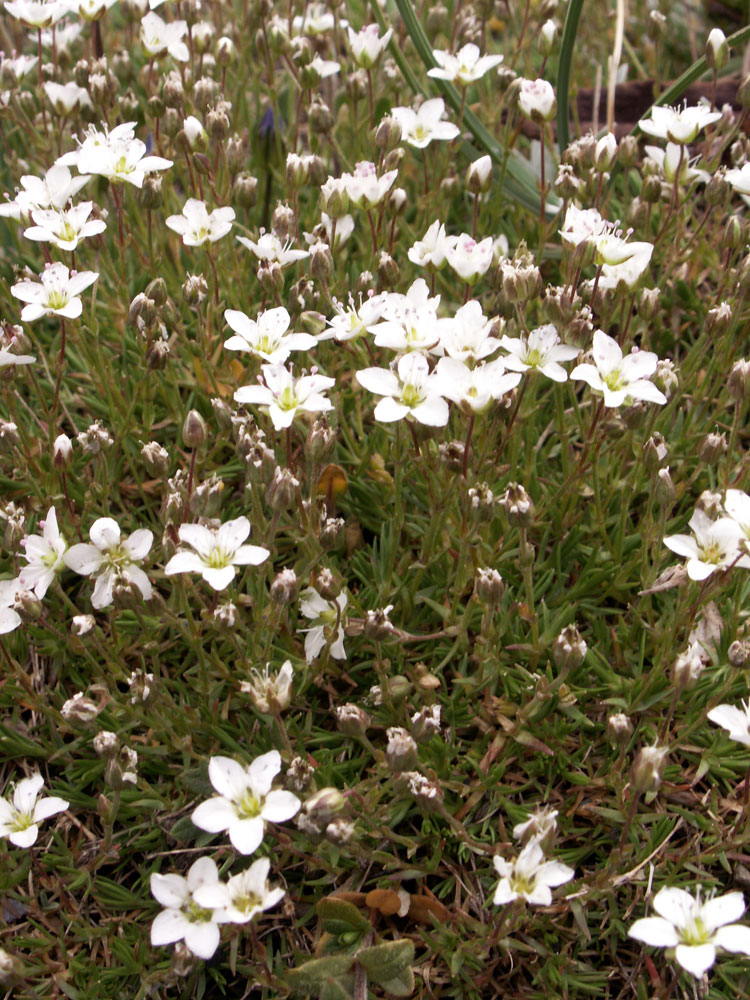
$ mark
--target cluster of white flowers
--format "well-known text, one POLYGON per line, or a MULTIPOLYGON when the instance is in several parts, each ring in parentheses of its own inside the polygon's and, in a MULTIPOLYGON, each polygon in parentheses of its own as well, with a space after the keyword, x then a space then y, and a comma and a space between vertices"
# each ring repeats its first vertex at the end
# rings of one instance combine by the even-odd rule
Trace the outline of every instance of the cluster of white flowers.
POLYGON ((747 544, 750 539, 750 497, 742 490, 730 489, 725 492, 723 504, 724 515, 713 518, 703 509, 697 507, 688 523, 693 535, 672 535, 664 538, 664 544, 676 554, 687 558, 686 571, 691 580, 703 581, 718 570, 737 566, 750 569, 750 549, 747 544))

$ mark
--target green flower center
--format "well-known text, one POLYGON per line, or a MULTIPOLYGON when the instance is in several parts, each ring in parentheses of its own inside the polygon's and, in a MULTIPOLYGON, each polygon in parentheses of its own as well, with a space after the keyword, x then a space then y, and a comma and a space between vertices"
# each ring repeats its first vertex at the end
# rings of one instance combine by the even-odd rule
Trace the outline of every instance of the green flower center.
POLYGON ((719 565, 723 560, 725 554, 723 548, 715 541, 699 547, 700 558, 702 562, 714 565, 719 565))
POLYGON ((412 408, 420 404, 424 399, 424 395, 422 391, 419 387, 410 384, 406 384, 402 390, 402 403, 406 406, 412 408))
POLYGON ((249 892, 238 897, 232 901, 234 908, 243 913, 248 913, 262 905, 262 898, 255 893, 249 892))
POLYGON ((213 915, 213 911, 201 907, 191 899, 183 909, 182 911, 188 921, 192 923, 201 923, 210 921, 213 915))
POLYGON ((541 365, 543 361, 541 353, 536 347, 527 352, 525 360, 526 364, 532 367, 537 367, 541 365))
POLYGON ((711 936, 700 917, 695 917, 691 921, 680 933, 681 944, 682 943, 688 946, 701 946, 710 943, 711 936))
POLYGON ((248 789, 237 803, 237 813, 240 819, 252 819, 256 818, 260 815, 262 807, 262 801, 251 791, 248 789))
POLYGON ((281 410, 295 410, 298 404, 298 400, 292 387, 285 387, 279 395, 278 398, 278 405, 281 410))
POLYGON ((47 298, 47 306, 49 309, 56 310, 62 309, 68 302, 68 297, 60 289, 49 291, 47 298))
POLYGON ((626 385, 619 370, 614 371, 602 376, 602 379, 609 389, 613 391, 618 391, 623 389, 626 385))

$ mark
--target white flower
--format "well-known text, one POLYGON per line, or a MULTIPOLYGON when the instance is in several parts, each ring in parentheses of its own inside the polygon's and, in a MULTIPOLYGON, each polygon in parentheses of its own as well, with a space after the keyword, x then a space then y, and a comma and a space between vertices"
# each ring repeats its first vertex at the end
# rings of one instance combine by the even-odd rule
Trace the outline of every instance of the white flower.
POLYGON ((381 317, 385 301, 385 294, 371 295, 363 300, 360 295, 360 302, 358 307, 350 294, 348 308, 334 298, 333 304, 337 314, 328 320, 328 329, 317 339, 324 340, 333 338, 338 342, 355 340, 365 335, 370 327, 375 325, 381 317))
POLYGON ((189 60, 189 50, 183 39, 189 29, 185 20, 178 20, 166 24, 156 13, 150 12, 142 18, 140 35, 142 44, 146 53, 150 58, 161 57, 168 54, 178 61, 185 62, 189 60))
POLYGON ((503 56, 499 54, 481 56, 479 47, 471 42, 461 48, 455 56, 447 51, 433 50, 433 56, 438 65, 429 70, 427 75, 433 78, 446 80, 464 86, 476 81, 491 69, 503 62, 503 56))
POLYGON ((278 751, 273 750, 255 759, 247 768, 230 758, 220 756, 209 758, 209 777, 214 788, 219 794, 204 802, 194 810, 191 819, 196 827, 211 833, 228 831, 231 843, 238 852, 244 855, 252 854, 260 845, 264 836, 265 822, 281 823, 291 819, 299 810, 301 803, 295 795, 285 790, 271 790, 272 781, 281 769, 281 759, 278 751))
POLYGON ((393 184, 398 174, 398 170, 392 170, 379 177, 374 163, 367 161, 362 161, 357 163, 353 174, 345 173, 340 178, 352 203, 362 208, 369 209, 380 203, 393 184))
POLYGON ((38 3, 33 0, 6 0, 4 7, 7 12, 28 27, 38 29, 47 28, 59 21, 69 10, 68 0, 42 0, 38 3))
POLYGON ((20 544, 28 564, 20 570, 19 579, 22 587, 34 591, 39 599, 43 598, 54 579, 64 568, 64 555, 67 549, 67 544, 58 527, 55 507, 51 506, 41 526, 43 535, 27 535, 20 544))
POLYGON ((502 347, 510 353, 503 360, 507 368, 519 372, 534 370, 557 382, 567 381, 567 373, 559 362, 572 360, 580 353, 578 348, 560 343, 556 328, 551 324, 546 324, 518 338, 511 338, 504 335, 501 340, 502 347))
POLYGON ((744 745, 750 747, 750 702, 742 702, 742 709, 728 704, 720 705, 708 712, 708 719, 727 730, 731 739, 744 745))
POLYGON ((69 803, 61 798, 54 796, 39 799, 39 794, 44 784, 42 774, 36 773, 30 777, 21 780, 15 787, 12 803, 5 799, 0 798, 0 837, 8 837, 11 843, 18 847, 29 847, 36 841, 39 830, 38 823, 69 808, 69 803))
POLYGON ((39 57, 21 54, 8 58, 0 57, 0 76, 4 76, 6 72, 11 72, 16 80, 20 81, 25 76, 35 69, 39 57))
POLYGON ((219 881, 202 886, 195 891, 194 898, 198 904, 214 910, 214 918, 218 924, 229 922, 239 924, 247 923, 256 915, 275 906, 285 895, 284 890, 280 888, 269 889, 268 880, 270 862, 269 858, 261 858, 253 862, 251 866, 242 872, 229 878, 226 884, 219 881))
MULTIPOLYGON (((395 293, 385 295, 382 320, 368 328, 375 338, 375 345, 399 352, 429 352, 438 346, 441 336, 451 321, 437 318, 436 310, 439 297, 413 306, 409 298, 395 293)), ((423 282, 423 278, 416 281, 423 282)))
POLYGON ((212 909, 198 903, 194 894, 203 887, 208 888, 218 883, 219 877, 215 862, 211 858, 203 857, 193 863, 185 878, 177 874, 162 875, 154 872, 149 880, 152 894, 165 909, 156 917, 151 926, 151 943, 156 946, 171 944, 183 940, 190 953, 207 960, 213 956, 219 944, 220 934, 212 909))
POLYGON ((190 548, 179 548, 164 568, 167 575, 197 572, 216 592, 225 589, 236 576, 236 566, 259 565, 267 559, 270 553, 265 547, 243 544, 252 529, 246 516, 240 516, 214 528, 199 524, 182 524, 179 529, 179 540, 190 548))
POLYGON ((515 825, 513 829, 513 836, 516 840, 523 841, 535 840, 541 845, 544 841, 553 837, 557 827, 556 819, 558 812, 547 805, 532 812, 526 821, 515 825))
POLYGON ((182 236, 183 244, 190 247, 197 247, 209 242, 216 242, 230 232, 235 216, 234 208, 224 207, 217 208, 209 213, 204 202, 194 198, 189 198, 183 207, 182 214, 170 216, 165 220, 167 227, 182 236))
POLYGON ((717 897, 709 897, 702 902, 699 892, 696 898, 683 889, 665 887, 654 897, 653 906, 659 916, 637 920, 628 932, 629 936, 654 947, 675 948, 674 955, 678 963, 694 976, 700 978, 714 964, 717 947, 735 953, 750 955, 750 928, 733 922, 746 911, 742 892, 733 892, 717 897))
POLYGON ((466 363, 474 363, 485 359, 497 351, 501 345, 501 340, 490 335, 494 321, 485 317, 480 303, 476 300, 471 300, 458 309, 454 317, 446 321, 442 327, 440 346, 450 357, 466 363))
POLYGON ((279 364, 263 364, 262 369, 263 384, 240 387, 234 394, 235 402, 259 405, 267 408, 275 429, 280 430, 291 426, 298 411, 309 412, 321 412, 331 410, 334 406, 322 393, 336 384, 334 379, 314 373, 295 378, 291 372, 279 364))
POLYGON ((571 880, 575 874, 573 869, 557 861, 545 861, 542 848, 536 840, 530 840, 514 861, 508 862, 496 855, 493 858, 494 867, 501 877, 493 898, 494 905, 502 905, 521 898, 534 905, 550 905, 552 899, 551 888, 561 885, 571 880))
POLYGON ((735 521, 746 538, 750 541, 750 496, 742 490, 734 489, 728 489, 725 494, 724 505, 724 509, 729 516, 735 521))
POLYGON ((98 273, 89 271, 77 272, 71 271, 61 263, 54 263, 46 266, 40 277, 40 281, 24 280, 11 287, 10 292, 17 298, 26 303, 21 313, 21 319, 25 322, 32 322, 44 316, 53 314, 72 319, 79 318, 83 309, 81 300, 78 296, 98 278, 98 273))
MULTIPOLYGON (((691 161, 685 152, 685 147, 674 143, 668 142, 665 151, 659 147, 648 145, 644 147, 646 154, 656 165, 659 172, 667 183, 673 184, 676 178, 681 185, 686 185, 695 180, 705 183, 709 181, 711 176, 708 172, 694 167, 697 157, 691 161)), ((726 177, 732 171, 727 171, 726 177)))
POLYGON ((481 276, 487 272, 492 263, 493 255, 493 240, 491 236, 477 243, 469 234, 464 233, 449 242, 446 247, 445 256, 449 265, 462 280, 473 286, 481 276))
POLYGON ((421 353, 408 353, 400 358, 395 371, 373 367, 356 372, 357 381, 367 390, 383 397, 375 407, 374 416, 377 421, 394 422, 408 416, 428 426, 444 426, 449 420, 449 406, 440 394, 441 388, 434 373, 430 374, 428 361, 421 353))
POLYGON ((522 378, 521 374, 516 372, 506 373, 503 362, 498 360, 469 369, 464 362, 453 357, 443 357, 438 361, 435 371, 436 387, 442 396, 476 413, 481 413, 487 410, 493 401, 498 399, 518 385, 522 378))
POLYGON ((456 125, 442 120, 445 110, 445 104, 443 98, 432 98, 423 102, 418 111, 405 107, 392 108, 391 115, 401 126, 402 134, 402 141, 406 142, 416 148, 425 148, 432 140, 451 140, 458 136, 460 131, 456 125))
POLYGON ((648 378, 656 371, 658 356, 651 352, 634 350, 624 359, 620 345, 602 331, 598 330, 594 332, 592 353, 595 364, 584 363, 576 366, 570 374, 570 378, 583 380, 596 392, 603 393, 605 407, 618 407, 632 400, 641 400, 662 404, 667 402, 666 398, 648 378))
POLYGON ((417 241, 408 251, 408 259, 417 266, 424 267, 432 266, 436 271, 444 266, 446 258, 446 251, 456 238, 447 237, 444 225, 437 220, 430 225, 421 242, 417 241))
POLYGON ((139 529, 123 539, 117 521, 109 517, 96 519, 88 532, 92 543, 81 543, 71 546, 63 555, 65 566, 84 576, 95 576, 96 580, 91 600, 93 607, 99 611, 112 603, 114 585, 125 581, 139 590, 144 600, 151 600, 152 586, 146 574, 137 564, 143 561, 149 553, 154 535, 149 529, 139 529))
POLYGON ((208 146, 208 135, 203 125, 199 119, 190 114, 183 122, 183 130, 191 149, 196 149, 205 150, 208 146))
MULTIPOLYGON (((653 249, 653 245, 648 243, 635 244, 627 244, 636 248, 636 252, 627 259, 615 264, 603 264, 599 278, 598 287, 603 290, 610 289, 618 289, 622 285, 626 291, 632 290, 645 272, 649 264, 653 249)), ((589 286, 593 288, 593 281, 589 281, 589 286)))
POLYGON ((262 232, 257 243, 245 237, 237 236, 238 241, 252 252, 259 260, 278 263, 282 268, 303 259, 309 257, 309 251, 291 249, 291 240, 283 244, 275 234, 262 232))
POLYGON ((83 239, 99 234, 106 230, 106 223, 101 219, 88 220, 93 208, 93 201, 81 203, 68 209, 34 209, 30 215, 35 225, 25 230, 23 235, 28 239, 43 242, 50 242, 60 250, 73 251, 83 239))
POLYGON ((23 175, 20 181, 22 188, 16 195, 14 200, 0 204, 0 217, 10 217, 18 220, 30 218, 34 209, 62 209, 91 178, 86 174, 72 178, 69 167, 56 164, 51 167, 42 179, 32 175, 23 175))
POLYGON ((331 656, 335 659, 346 659, 346 653, 344 647, 344 611, 347 605, 347 595, 342 591, 333 602, 324 598, 312 587, 308 587, 300 594, 300 612, 313 623, 310 628, 299 630, 306 633, 305 642, 305 652, 308 665, 318 657, 325 646, 329 644, 331 656))
POLYGON ((383 36, 379 36, 379 30, 377 24, 373 23, 365 26, 358 32, 354 32, 352 28, 348 27, 348 34, 350 49, 354 60, 361 69, 371 69, 378 61, 383 52, 389 43, 393 33, 392 29, 388 29, 383 36))
POLYGON ((565 245, 574 248, 582 242, 592 241, 606 230, 607 224, 597 209, 593 208, 585 209, 579 209, 574 205, 570 205, 567 210, 563 226, 559 232, 565 245))
POLYGON ((173 161, 154 155, 145 155, 147 151, 146 144, 134 136, 133 123, 124 123, 109 131, 99 132, 94 126, 89 129, 78 149, 60 157, 57 162, 67 166, 76 165, 80 173, 101 175, 113 182, 127 182, 141 189, 147 173, 172 167, 173 161))
POLYGON ((282 666, 277 672, 272 674, 268 663, 262 671, 256 668, 250 671, 254 680, 241 682, 241 688, 242 692, 249 695, 256 709, 261 713, 277 715, 290 705, 294 671, 290 660, 286 660, 282 666))
POLYGON ((73 82, 63 85, 48 80, 44 85, 45 92, 56 113, 62 116, 68 115, 78 107, 91 107, 91 100, 87 91, 73 82))
POLYGON ((90 21, 99 20, 118 0, 70 0, 70 12, 79 14, 84 21, 90 21))
POLYGON ((0 581, 0 635, 13 631, 23 623, 19 613, 12 607, 20 590, 24 589, 19 578, 0 581))
POLYGON ((664 537, 664 544, 673 552, 688 559, 686 566, 687 573, 690 579, 700 581, 705 579, 718 569, 734 564, 750 569, 750 557, 746 555, 740 556, 740 543, 744 536, 742 530, 732 518, 726 516, 712 521, 702 509, 696 509, 689 522, 689 526, 693 532, 693 536, 680 534, 664 537))
MULTIPOLYGON (((311 36, 320 35, 325 35, 333 29, 335 24, 334 15, 328 9, 326 3, 314 2, 308 5, 303 15, 295 16, 292 21, 292 29, 295 34, 302 34, 311 36)), ((339 18, 339 24, 343 28, 348 26, 348 21, 339 18)))
POLYGON ((518 95, 518 105, 523 114, 537 121, 549 121, 554 117, 557 104, 554 88, 549 82, 541 79, 532 80, 526 79, 521 79, 518 95))
POLYGON ((734 168, 726 171, 725 178, 738 193, 744 196, 750 196, 750 161, 743 164, 741 168, 734 168))
POLYGON ((270 364, 284 364, 292 351, 307 350, 316 346, 318 341, 311 335, 304 333, 287 333, 290 322, 290 315, 284 307, 277 307, 260 313, 256 321, 251 320, 245 313, 237 310, 225 310, 224 316, 227 323, 236 334, 225 341, 224 346, 229 350, 249 352, 270 364))
POLYGON ((684 106, 680 109, 656 104, 651 110, 651 118, 641 120, 638 124, 642 131, 651 136, 680 144, 688 144, 694 142, 701 130, 721 118, 721 111, 712 112, 707 105, 691 107, 684 106))

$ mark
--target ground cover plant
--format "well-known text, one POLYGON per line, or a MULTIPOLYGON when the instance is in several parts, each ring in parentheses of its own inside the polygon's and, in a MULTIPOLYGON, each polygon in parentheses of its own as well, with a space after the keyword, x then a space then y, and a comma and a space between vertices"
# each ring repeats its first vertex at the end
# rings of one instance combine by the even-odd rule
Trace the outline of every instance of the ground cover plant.
POLYGON ((306 3, 103 0, 6 0, 0 26, 0 464, 0 986, 15 997, 467 997, 740 997, 750 990, 750 888, 749 497, 748 478, 750 160, 746 6, 640 2, 306 3))

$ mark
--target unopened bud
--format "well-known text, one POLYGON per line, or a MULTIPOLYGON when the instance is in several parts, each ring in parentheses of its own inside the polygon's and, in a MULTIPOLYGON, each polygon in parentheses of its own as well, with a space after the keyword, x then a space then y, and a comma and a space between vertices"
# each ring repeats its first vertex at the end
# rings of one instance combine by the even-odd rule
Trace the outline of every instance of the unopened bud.
POLYGON ((382 287, 387 289, 395 287, 399 280, 400 270, 398 265, 392 256, 385 251, 381 251, 378 263, 378 278, 382 287))
POLYGON ((641 748, 637 754, 630 771, 631 783, 633 790, 638 793, 656 792, 661 784, 663 770, 668 751, 666 747, 653 746, 641 748))
POLYGON ((706 61, 709 67, 716 72, 720 71, 728 64, 730 57, 730 51, 727 39, 723 31, 716 27, 711 30, 708 36, 705 51, 705 55, 706 61))
POLYGON ((683 653, 679 654, 674 663, 672 670, 672 681, 679 690, 694 688, 705 667, 707 658, 699 642, 693 642, 683 653))
POLYGON ((479 600, 489 608, 495 607, 501 603, 504 594, 505 586, 499 572, 492 568, 480 568, 477 572, 474 583, 474 592, 479 600))
POLYGON ((563 629, 554 641, 552 647, 552 658, 559 670, 564 671, 574 670, 582 664, 587 652, 587 645, 575 625, 569 625, 563 629))
POLYGON ((490 155, 485 155, 472 162, 467 170, 466 183, 469 192, 476 195, 488 191, 492 180, 492 163, 490 155))
POLYGON ((182 428, 182 436, 184 445, 189 448, 196 448, 201 446, 205 443, 207 436, 207 427, 203 418, 197 410, 191 409, 186 416, 182 428))
POLYGON ((699 454, 700 460, 709 464, 713 464, 726 453, 728 447, 726 437, 723 433, 711 432, 703 439, 700 447, 699 454))
POLYGON ((730 393, 737 401, 745 400, 750 397, 750 362, 744 359, 739 359, 733 366, 727 381, 727 386, 730 393))
POLYGON ((109 759, 113 758, 119 753, 121 744, 119 738, 115 733, 108 731, 101 731, 94 736, 93 745, 93 749, 97 755, 109 759))
POLYGON ((414 740, 418 743, 423 743, 429 741, 432 737, 440 734, 441 722, 441 706, 438 704, 429 706, 425 706, 411 717, 411 734, 414 740))
POLYGON ((750 641, 746 640, 736 640, 730 645, 727 655, 730 664, 735 667, 745 667, 750 660, 750 641))
POLYGON ((622 750, 626 747, 633 733, 634 729, 633 725, 630 720, 624 713, 620 712, 609 716, 606 725, 607 740, 614 746, 622 750))
POLYGON ((327 552, 336 550, 342 547, 345 539, 345 523, 344 519, 340 517, 334 518, 327 518, 322 526, 318 536, 318 540, 323 550, 327 552))
POLYGON ((381 609, 375 610, 367 610, 363 628, 363 634, 367 637, 376 641, 383 641, 393 638, 395 629, 388 616, 393 606, 389 605, 381 609))
POLYGON ((377 127, 375 134, 375 143, 378 149, 385 153, 389 152, 397 147, 401 141, 402 137, 402 129, 400 124, 396 119, 391 116, 386 116, 381 121, 377 127))
POLYGON ((71 622, 71 632, 74 636, 81 637, 86 635, 93 630, 96 624, 94 616, 89 614, 75 615, 71 622))
POLYGON ((333 601, 338 597, 341 592, 341 585, 330 569, 323 567, 316 574, 314 585, 320 596, 329 601, 333 601))
POLYGON ((529 495, 523 486, 517 483, 510 483, 499 501, 504 510, 509 523, 517 527, 525 527, 531 523, 534 513, 534 505, 529 495))
POLYGON ((321 789, 305 801, 302 807, 304 814, 317 826, 322 829, 326 825, 345 809, 346 803, 342 793, 334 787, 326 787, 321 789))
POLYGON ((299 590, 299 585, 297 576, 293 569, 289 568, 283 568, 274 578, 270 587, 270 598, 273 603, 280 606, 285 606, 294 602, 297 598, 299 590))
POLYGON ((271 481, 267 486, 265 498, 272 510, 279 511, 292 510, 297 504, 297 497, 299 492, 300 482, 289 469, 277 467, 271 481))
POLYGON ((53 444, 53 464, 55 468, 61 469, 65 469, 69 467, 72 461, 73 455, 73 448, 71 439, 63 433, 56 438, 53 444))
POLYGON ((335 446, 336 434, 324 417, 319 417, 312 424, 308 433, 305 449, 306 455, 313 465, 321 465, 329 459, 335 446))
POLYGON ((644 466, 649 473, 654 474, 661 469, 668 457, 668 449, 664 437, 659 432, 655 432, 644 444, 642 448, 642 458, 644 466))
POLYGON ((101 708, 89 699, 85 697, 83 693, 79 692, 65 702, 61 709, 61 714, 67 722, 77 723, 85 725, 93 721, 98 715, 101 708))
POLYGON ((353 737, 363 736, 371 725, 371 718, 365 710, 352 703, 348 703, 334 707, 334 714, 339 731, 348 736, 353 737))
POLYGON ((417 744, 411 735, 404 729, 400 727, 392 727, 387 730, 388 742, 386 750, 386 758, 389 768, 395 773, 411 770, 418 765, 418 755, 417 744))

